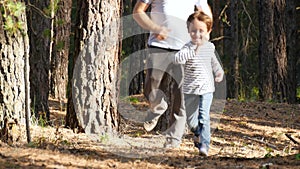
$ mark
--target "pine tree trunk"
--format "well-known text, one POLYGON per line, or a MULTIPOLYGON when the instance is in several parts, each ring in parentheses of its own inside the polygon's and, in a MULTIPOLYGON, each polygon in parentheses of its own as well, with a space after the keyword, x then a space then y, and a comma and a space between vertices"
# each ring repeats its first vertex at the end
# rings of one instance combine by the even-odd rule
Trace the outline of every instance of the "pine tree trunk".
POLYGON ((288 87, 287 95, 287 99, 288 103, 296 103, 296 94, 297 82, 296 75, 297 69, 296 71, 297 65, 297 53, 297 46, 299 49, 299 39, 297 42, 297 23, 300 23, 296 21, 296 0, 288 0, 286 1, 287 5, 287 12, 286 19, 287 17, 286 23, 287 29, 287 44, 288 70, 288 80, 287 84, 291 86, 288 87))
MULTIPOLYGON (((295 93, 295 83, 294 85, 290 80, 295 80, 295 75, 293 63, 293 55, 291 52, 290 59, 290 65, 288 64, 287 41, 287 37, 289 32, 287 30, 287 12, 286 14, 287 5, 285 0, 276 0, 274 1, 260 1, 259 5, 261 14, 260 15, 260 46, 259 50, 260 66, 260 72, 261 76, 260 81, 261 83, 260 88, 261 96, 263 100, 272 100, 282 102, 286 102, 291 97, 295 98, 295 94, 289 92, 292 87, 295 93), (289 69, 288 66, 292 66, 289 69)), ((289 42, 293 44, 293 41, 289 42)))
POLYGON ((59 1, 57 10, 55 14, 54 25, 54 38, 52 55, 51 62, 51 75, 50 82, 51 96, 61 101, 66 99, 66 93, 68 77, 68 61, 70 41, 71 23, 71 18, 72 0, 65 0, 63 1, 59 1))
POLYGON ((52 28, 53 20, 50 18, 53 17, 53 10, 49 7, 52 0, 39 1, 31 0, 27 2, 27 6, 31 7, 27 14, 28 26, 29 30, 30 48, 30 81, 31 87, 30 94, 32 107, 34 110, 35 117, 39 119, 41 118, 48 121, 50 120, 50 113, 48 104, 49 90, 49 78, 50 62, 52 47, 52 42, 53 32, 52 28))
MULTIPOLYGON (((124 95, 130 95, 139 94, 143 93, 143 86, 145 78, 145 74, 142 70, 144 69, 144 61, 146 57, 147 53, 145 50, 147 47, 148 34, 135 34, 137 30, 139 27, 133 19, 132 18, 128 24, 129 25, 130 23, 130 27, 126 26, 123 28, 126 33, 130 33, 131 37, 126 37, 122 42, 122 50, 125 51, 125 56, 129 57, 128 65, 126 65, 126 69, 130 74, 135 75, 132 79, 127 79, 127 81, 130 81, 129 88, 129 93, 124 93, 124 95), (133 24, 134 25, 138 26, 133 29, 132 28, 133 24), (138 54, 134 53, 138 51, 138 54)), ((133 8, 136 3, 136 0, 131 0, 133 1, 124 1, 124 10, 123 15, 127 17, 129 17, 126 15, 131 15, 132 13, 133 8)))
POLYGON ((237 0, 232 0, 230 10, 231 8, 231 29, 233 44, 231 47, 232 57, 233 59, 232 64, 234 72, 234 98, 238 99, 241 86, 240 85, 240 70, 239 65, 240 67, 239 49, 239 21, 238 17, 239 9, 239 1, 237 0))
MULTIPOLYGON (((225 38, 223 43, 225 62, 224 60, 224 65, 227 65, 228 72, 226 78, 226 82, 227 82, 226 86, 234 86, 233 69, 231 65, 232 65, 231 49, 230 51, 232 45, 231 32, 231 28, 229 24, 225 22, 223 22, 223 33, 225 37, 231 37, 229 38, 225 38)), ((227 97, 230 98, 234 98, 234 87, 227 87, 227 97)), ((223 15, 230 16, 231 14, 231 12, 230 8, 226 10, 226 14, 223 15)), ((231 0, 226 0, 227 4, 231 4, 231 0)), ((229 21, 228 21, 226 22, 231 22, 229 21)))
POLYGON ((230 50, 231 48, 231 67, 230 65, 231 73, 232 77, 229 78, 230 82, 234 85, 233 96, 233 97, 237 99, 239 98, 239 93, 240 85, 239 81, 240 79, 239 70, 240 72, 239 67, 240 62, 239 59, 239 31, 238 27, 239 23, 238 17, 239 7, 238 3, 239 4, 238 0, 231 0, 230 8, 231 28, 231 34, 232 42, 230 50))
MULTIPOLYGON (((296 56, 296 60, 295 63, 296 61, 297 82, 297 90, 300 86, 300 59, 299 55, 300 49, 300 43, 299 38, 300 40, 300 34, 299 30, 300 26, 300 14, 299 9, 298 9, 295 15, 296 15, 296 20, 295 18, 296 23, 295 21, 297 27, 295 36, 293 37, 297 39, 296 42, 295 46, 293 48, 295 49, 296 53, 295 58, 296 56)), ((295 4, 295 7, 293 8, 297 7, 300 7, 300 1, 298 0, 294 0, 295 4)), ((299 104, 300 100, 300 96, 298 98, 297 96, 297 101, 299 104)), ((296 9, 292 9, 294 10, 296 9)))
MULTIPOLYGON (((133 57, 130 57, 131 61, 128 62, 130 63, 129 70, 130 68, 129 72, 133 72, 130 70, 143 70, 144 66, 145 67, 144 63, 147 53, 147 52, 143 50, 145 49, 147 44, 147 40, 148 36, 146 35, 136 35, 133 37, 132 49, 132 53, 137 51, 141 51, 141 54, 136 57, 140 57, 136 59, 133 57)), ((139 72, 134 72, 136 75, 132 80, 130 84, 129 95, 140 94, 143 92, 143 86, 145 79, 145 75, 143 71, 139 72)))
POLYGON ((259 76, 260 74, 259 81, 259 90, 260 98, 263 100, 269 100, 273 99, 273 72, 275 71, 274 58, 274 43, 273 45, 274 39, 274 2, 272 1, 259 0, 259 21, 259 27, 260 31, 259 40, 259 76))
POLYGON ((212 8, 213 14, 213 30, 211 34, 211 39, 217 38, 216 39, 216 40, 212 42, 215 44, 215 45, 218 52, 220 56, 223 56, 224 54, 224 50, 223 45, 224 39, 221 37, 224 37, 223 30, 223 26, 221 20, 219 18, 221 11, 220 12, 221 2, 219 1, 215 1, 213 4, 212 8))
POLYGON ((274 87, 273 92, 275 95, 275 99, 280 102, 285 102, 287 101, 288 93, 288 69, 286 45, 287 44, 286 39, 286 17, 285 13, 286 9, 286 0, 275 0, 274 9, 274 26, 275 30, 274 39, 274 56, 276 60, 275 63, 275 71, 273 74, 273 81, 274 87))
POLYGON ((72 128, 83 128, 86 133, 97 133, 104 132, 100 129, 111 129, 116 130, 119 126, 119 115, 117 111, 118 89, 119 78, 118 75, 120 43, 120 23, 116 22, 120 17, 121 2, 119 1, 106 0, 100 1, 93 1, 79 0, 77 5, 78 7, 77 19, 76 26, 78 29, 75 34, 75 49, 79 49, 75 53, 76 59, 75 57, 72 87, 72 97, 69 97, 68 102, 68 108, 66 121, 66 125, 72 128))
POLYGON ((0 20, 0 54, 1 58, 0 61, 0 132, 1 140, 5 142, 13 144, 17 141, 23 140, 26 135, 25 130, 25 112, 27 112, 26 99, 26 89, 25 91, 26 83, 26 76, 24 72, 25 66, 24 60, 29 57, 29 45, 27 33, 26 18, 25 9, 23 13, 15 20, 24 23, 22 30, 18 29, 14 33, 3 29, 3 25, 5 25, 3 14, 1 9, 0 20))

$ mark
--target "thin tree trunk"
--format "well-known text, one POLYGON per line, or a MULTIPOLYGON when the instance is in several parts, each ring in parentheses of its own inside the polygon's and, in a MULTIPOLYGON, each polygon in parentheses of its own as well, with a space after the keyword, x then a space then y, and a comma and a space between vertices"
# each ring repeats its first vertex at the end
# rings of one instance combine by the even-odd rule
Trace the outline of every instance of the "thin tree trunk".
POLYGON ((297 23, 300 23, 296 21, 296 1, 298 0, 288 0, 286 1, 287 5, 287 12, 286 19, 287 17, 286 23, 287 29, 286 27, 287 39, 287 44, 288 70, 288 80, 287 84, 291 86, 288 87, 287 98, 287 102, 290 103, 296 103, 296 94, 297 82, 296 75, 297 69, 296 71, 297 65, 297 53, 297 46, 298 48, 298 53, 299 51, 299 39, 297 42, 297 23))
MULTIPOLYGON (((75 17, 70 16, 72 17, 70 18, 75 18, 73 22, 75 23, 73 27, 74 35, 74 41, 70 41, 71 48, 73 45, 73 52, 69 52, 70 57, 69 58, 69 70, 70 70, 68 78, 68 87, 67 100, 68 98, 67 105, 67 111, 65 119, 65 127, 71 128, 75 132, 84 132, 84 129, 79 125, 78 118, 77 118, 73 102, 72 85, 73 71, 75 64, 75 62, 77 59, 81 49, 77 47, 80 46, 80 29, 81 21, 77 18, 79 18, 81 8, 78 7, 82 6, 83 1, 79 1, 75 2, 77 3, 72 3, 73 8, 77 10, 74 13, 75 13, 75 17)), ((73 12, 72 13, 71 15, 73 15, 73 12)))
POLYGON ((230 14, 231 22, 231 35, 232 39, 231 54, 232 59, 231 62, 233 77, 232 81, 234 85, 234 90, 233 94, 234 98, 238 99, 239 98, 240 84, 239 79, 240 81, 239 68, 239 31, 238 27, 239 23, 238 15, 239 9, 238 0, 231 0, 230 10, 231 10, 230 14))
MULTIPOLYGON (((300 40, 300 34, 299 30, 300 26, 300 14, 299 9, 296 10, 299 11, 295 13, 296 17, 295 21, 297 28, 296 33, 297 34, 293 37, 296 38, 296 43, 294 47, 293 48, 295 49, 296 53, 295 57, 296 61, 295 60, 296 65, 297 79, 297 90, 300 86, 300 59, 299 55, 300 51, 300 43, 299 38, 300 40)), ((294 0, 295 4, 295 7, 293 8, 300 7, 300 1, 298 0, 294 0)), ((300 96, 298 98, 297 96, 297 101, 299 104, 300 100, 300 96)), ((293 10, 295 10, 294 8, 293 10)))
POLYGON ((66 93, 68 77, 68 61, 70 41, 71 23, 71 18, 72 0, 65 0, 63 1, 59 1, 57 10, 55 14, 54 25, 54 38, 52 55, 51 62, 51 78, 50 80, 51 96, 61 101, 66 99, 66 93))
MULTIPOLYGON (((123 94, 129 95, 140 94, 143 92, 144 76, 145 75, 143 71, 144 67, 144 60, 146 57, 147 53, 145 52, 145 48, 147 48, 147 44, 148 36, 147 34, 137 34, 135 35, 136 32, 131 32, 136 30, 138 27, 134 29, 131 28, 133 27, 125 27, 123 28, 128 34, 130 31, 133 36, 123 39, 122 44, 123 48, 122 48, 125 52, 125 56, 130 57, 126 59, 129 59, 127 67, 128 72, 132 75, 136 75, 131 79, 127 79, 126 81, 130 81, 129 88, 129 93, 125 93, 123 94), (135 52, 138 52, 138 55, 135 55, 135 52)), ((133 8, 136 3, 136 0, 131 0, 133 1, 124 1, 124 13, 123 11, 124 16, 131 15, 132 13, 133 8)), ((130 26, 136 25, 135 21, 131 20, 132 24, 130 26)))
POLYGON ((216 49, 220 55, 221 56, 225 55, 223 49, 224 51, 223 45, 224 39, 221 37, 224 37, 222 21, 221 23, 220 18, 220 12, 221 5, 220 1, 215 1, 213 4, 212 8, 213 14, 213 27, 212 35, 211 39, 217 38, 217 40, 212 42, 216 45, 216 49))
MULTIPOLYGON (((146 35, 136 35, 133 37, 132 49, 132 53, 137 51, 141 51, 141 53, 138 57, 137 60, 133 60, 134 59, 134 57, 130 57, 131 60, 132 58, 132 61, 129 61, 130 64, 129 69, 130 69, 129 72, 133 72, 131 70, 143 70, 144 66, 144 59, 146 58, 147 52, 146 53, 144 49, 145 49, 147 44, 147 40, 148 36, 146 35), (140 61, 138 62, 135 61, 140 61)), ((143 71, 139 72, 134 72, 136 75, 132 80, 130 84, 129 95, 140 94, 143 92, 143 86, 145 78, 145 75, 143 71)))
MULTIPOLYGON (((229 21, 225 22, 223 22, 223 29, 224 33, 223 33, 225 37, 231 37, 229 38, 225 38, 224 41, 223 46, 224 50, 225 62, 224 64, 227 66, 228 72, 226 78, 226 82, 227 82, 226 86, 230 86, 231 87, 227 87, 227 97, 230 98, 234 98, 234 79, 233 77, 234 73, 232 65, 233 60, 231 54, 231 49, 230 51, 232 45, 231 28, 228 22, 231 22, 229 21)), ((224 11, 226 16, 231 16, 231 12, 230 7, 225 11, 224 11)), ((229 7, 230 6, 231 0, 226 0, 226 1, 229 7)), ((225 19, 229 19, 231 18, 227 18, 225 19)))

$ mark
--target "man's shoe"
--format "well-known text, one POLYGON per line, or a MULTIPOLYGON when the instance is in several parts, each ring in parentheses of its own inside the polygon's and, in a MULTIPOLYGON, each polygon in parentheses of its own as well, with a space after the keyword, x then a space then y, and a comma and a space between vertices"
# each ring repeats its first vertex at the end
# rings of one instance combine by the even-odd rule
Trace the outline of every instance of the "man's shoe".
POLYGON ((202 144, 199 150, 199 155, 202 156, 208 156, 208 147, 204 144, 202 144))
POLYGON ((200 149, 201 145, 200 138, 200 136, 195 136, 193 137, 194 145, 196 148, 200 149))
POLYGON ((148 132, 153 130, 157 124, 159 117, 154 118, 153 120, 144 122, 144 126, 143 124, 145 130, 148 131, 148 132))

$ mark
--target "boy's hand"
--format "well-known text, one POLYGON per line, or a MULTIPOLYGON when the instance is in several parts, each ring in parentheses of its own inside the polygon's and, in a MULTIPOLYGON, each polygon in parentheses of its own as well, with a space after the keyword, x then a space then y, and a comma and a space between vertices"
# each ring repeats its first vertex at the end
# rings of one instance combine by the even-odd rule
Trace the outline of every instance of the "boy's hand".
POLYGON ((216 82, 221 82, 223 79, 223 73, 219 72, 216 74, 215 81, 216 82))

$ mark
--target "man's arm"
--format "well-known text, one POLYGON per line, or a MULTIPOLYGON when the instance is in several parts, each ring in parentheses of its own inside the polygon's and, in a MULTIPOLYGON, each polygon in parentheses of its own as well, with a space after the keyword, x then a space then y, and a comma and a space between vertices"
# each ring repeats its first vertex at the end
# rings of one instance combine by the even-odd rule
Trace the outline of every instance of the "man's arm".
POLYGON ((139 0, 138 0, 133 10, 133 17, 136 22, 143 28, 147 30, 151 31, 157 34, 157 38, 161 40, 166 38, 170 30, 165 27, 158 25, 149 18, 145 11, 148 9, 149 5, 149 4, 143 2, 139 0))

